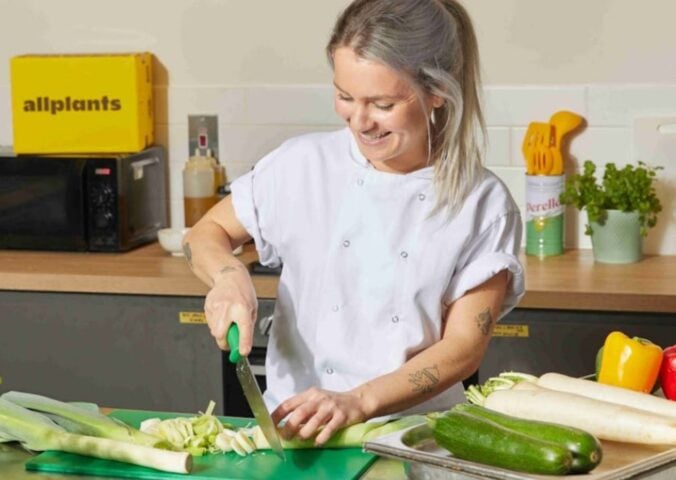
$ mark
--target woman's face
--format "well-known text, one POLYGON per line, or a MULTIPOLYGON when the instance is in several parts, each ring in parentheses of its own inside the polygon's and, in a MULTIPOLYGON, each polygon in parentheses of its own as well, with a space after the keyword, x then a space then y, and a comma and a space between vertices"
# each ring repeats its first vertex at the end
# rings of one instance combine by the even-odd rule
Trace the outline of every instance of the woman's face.
POLYGON ((335 111, 346 121, 356 140, 361 152, 377 170, 404 173, 424 167, 427 163, 428 152, 427 129, 430 109, 441 106, 443 99, 430 95, 425 100, 426 106, 421 104, 415 92, 403 76, 383 64, 358 57, 350 47, 339 47, 334 53, 335 111))

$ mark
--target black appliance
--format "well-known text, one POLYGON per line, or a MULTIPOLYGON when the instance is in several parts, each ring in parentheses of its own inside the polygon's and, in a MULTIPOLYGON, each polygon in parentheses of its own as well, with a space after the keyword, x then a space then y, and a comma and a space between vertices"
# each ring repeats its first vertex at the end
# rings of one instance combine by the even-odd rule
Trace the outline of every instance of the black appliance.
POLYGON ((168 226, 167 161, 164 149, 158 145, 134 154, 111 156, 62 156, 0 155, 0 249, 15 249, 116 252, 126 250, 155 240, 158 229, 168 226))

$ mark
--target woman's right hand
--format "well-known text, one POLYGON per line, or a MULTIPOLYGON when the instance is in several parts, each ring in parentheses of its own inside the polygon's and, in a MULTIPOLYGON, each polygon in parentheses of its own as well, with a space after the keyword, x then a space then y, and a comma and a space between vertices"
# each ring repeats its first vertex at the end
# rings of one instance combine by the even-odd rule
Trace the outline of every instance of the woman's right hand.
POLYGON ((257 301, 255 289, 251 278, 245 266, 238 262, 238 264, 226 266, 214 277, 213 286, 206 296, 204 308, 208 325, 211 333, 219 347, 223 350, 227 350, 231 347, 227 343, 227 331, 233 322, 237 324, 239 329, 239 346, 240 354, 244 356, 249 354, 252 347, 254 323, 257 315, 257 301))

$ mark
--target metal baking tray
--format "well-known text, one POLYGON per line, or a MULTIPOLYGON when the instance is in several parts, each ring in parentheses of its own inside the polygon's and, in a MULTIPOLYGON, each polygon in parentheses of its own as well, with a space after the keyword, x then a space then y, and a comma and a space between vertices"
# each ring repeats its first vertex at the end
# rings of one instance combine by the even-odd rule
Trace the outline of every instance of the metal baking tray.
POLYGON ((676 479, 676 448, 672 446, 631 444, 602 441, 604 456, 602 462, 593 472, 583 475, 552 476, 523 473, 467 461, 453 457, 448 451, 438 446, 433 439, 431 429, 424 423, 365 443, 364 450, 379 455, 412 463, 408 473, 417 472, 415 476, 409 474, 410 478, 523 480, 559 478, 583 480, 622 480, 632 478, 676 479))

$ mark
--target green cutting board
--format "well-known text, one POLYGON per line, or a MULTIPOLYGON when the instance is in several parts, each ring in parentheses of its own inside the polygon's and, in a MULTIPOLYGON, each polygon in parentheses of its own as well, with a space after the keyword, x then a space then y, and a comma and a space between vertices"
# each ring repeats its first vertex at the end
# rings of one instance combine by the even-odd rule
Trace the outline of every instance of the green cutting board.
MULTIPOLYGON (((88 475, 142 479, 189 479, 266 480, 273 479, 288 480, 357 479, 377 457, 352 447, 351 449, 319 449, 285 450, 286 459, 285 463, 271 451, 258 451, 244 458, 232 452, 194 457, 193 468, 189 475, 161 472, 153 469, 56 451, 46 451, 26 462, 26 470, 50 473, 88 475)), ((137 428, 144 419, 157 417, 163 419, 190 415, 162 412, 127 410, 115 410, 109 415, 137 428)), ((226 417, 219 417, 225 422, 241 427, 253 424, 253 419, 226 417)))

